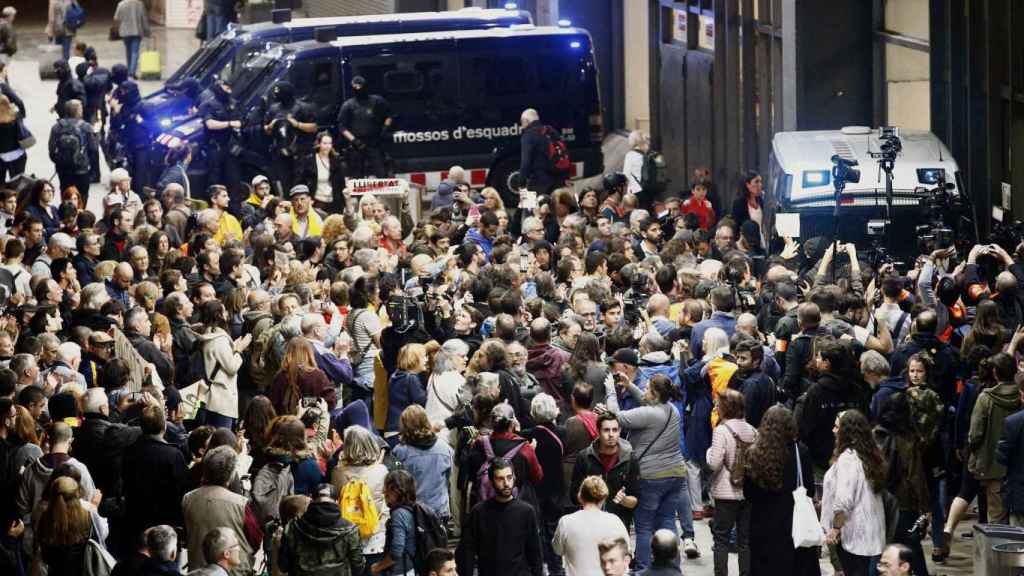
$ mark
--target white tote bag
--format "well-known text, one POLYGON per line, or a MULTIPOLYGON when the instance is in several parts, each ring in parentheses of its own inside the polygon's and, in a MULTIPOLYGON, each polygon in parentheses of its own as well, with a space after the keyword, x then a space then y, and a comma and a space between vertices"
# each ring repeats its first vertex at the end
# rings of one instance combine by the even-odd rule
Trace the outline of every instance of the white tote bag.
POLYGON ((824 542, 824 532, 819 521, 812 501, 802 483, 802 469, 798 446, 795 445, 798 481, 798 486, 793 492, 794 508, 793 512, 792 537, 795 548, 805 547, 809 548, 821 546, 824 542))

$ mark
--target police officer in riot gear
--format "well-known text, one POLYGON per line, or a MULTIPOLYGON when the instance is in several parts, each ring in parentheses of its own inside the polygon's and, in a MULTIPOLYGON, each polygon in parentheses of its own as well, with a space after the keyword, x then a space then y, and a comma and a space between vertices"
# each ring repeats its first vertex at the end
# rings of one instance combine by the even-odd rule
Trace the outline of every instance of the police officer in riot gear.
POLYGON ((392 123, 390 106, 382 96, 370 95, 367 91, 365 78, 357 76, 352 79, 351 85, 353 96, 344 102, 340 110, 338 121, 340 135, 350 143, 349 172, 352 177, 359 178, 368 176, 385 177, 389 175, 385 164, 384 155, 381 147, 385 135, 392 123))
MULTIPOLYGON (((212 97, 201 104, 198 111, 206 131, 207 142, 208 186, 218 184, 226 186, 230 192, 237 188, 237 167, 230 149, 233 130, 241 128, 242 124, 240 120, 234 118, 231 102, 231 84, 225 80, 211 86, 212 97)), ((230 194, 233 206, 237 194, 230 194)))
POLYGON ((317 132, 317 125, 312 109, 296 99, 294 86, 290 82, 282 81, 273 86, 273 103, 267 112, 263 122, 264 132, 271 136, 271 152, 272 164, 271 168, 278 194, 283 197, 295 184, 296 159, 312 148, 312 136, 317 132))
POLYGON ((110 104, 110 149, 112 153, 111 168, 126 168, 132 176, 132 189, 138 194, 142 193, 142 187, 148 175, 145 152, 148 142, 141 114, 142 101, 138 86, 133 80, 124 80, 112 93, 110 104))

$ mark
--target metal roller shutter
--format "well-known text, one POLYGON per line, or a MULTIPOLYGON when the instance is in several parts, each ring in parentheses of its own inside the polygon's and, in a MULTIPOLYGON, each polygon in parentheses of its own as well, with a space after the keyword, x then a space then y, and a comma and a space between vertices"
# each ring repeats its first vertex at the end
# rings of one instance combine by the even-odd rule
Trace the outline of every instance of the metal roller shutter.
POLYGON ((305 10, 309 17, 344 16, 354 16, 374 14, 385 14, 395 12, 395 0, 305 0, 304 5, 305 10))

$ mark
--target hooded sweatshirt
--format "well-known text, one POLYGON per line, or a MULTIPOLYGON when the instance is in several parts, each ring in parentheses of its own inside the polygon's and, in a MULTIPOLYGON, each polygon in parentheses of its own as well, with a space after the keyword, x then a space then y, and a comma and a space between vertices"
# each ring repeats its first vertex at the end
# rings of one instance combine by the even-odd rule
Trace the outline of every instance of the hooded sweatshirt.
POLYGON ((872 397, 869 408, 869 416, 874 422, 878 419, 884 404, 891 396, 897 393, 908 391, 908 385, 906 380, 901 377, 892 377, 882 382, 872 397))
POLYGON ((282 538, 280 564, 282 571, 295 576, 310 574, 330 573, 345 576, 361 573, 365 564, 357 527, 342 517, 337 503, 330 501, 313 501, 301 518, 286 527, 282 538))
POLYGON ((861 409, 860 395, 854 382, 839 378, 829 373, 825 373, 807 391, 802 403, 797 403, 796 416, 801 439, 809 448, 815 464, 823 469, 828 469, 835 442, 833 431, 835 420, 839 413, 849 409, 861 409))
POLYGON ((565 352, 547 343, 546 343, 528 348, 527 371, 535 377, 545 392, 552 396, 559 404, 568 402, 567 395, 563 385, 563 366, 568 363, 569 355, 565 352))
POLYGON ((1021 406, 1019 388, 1012 382, 1003 382, 996 386, 985 390, 980 394, 972 412, 970 429, 968 435, 968 447, 969 451, 968 470, 979 480, 993 480, 1005 477, 1006 467, 998 463, 994 457, 997 444, 1002 434, 1006 417, 1019 410, 1021 406))

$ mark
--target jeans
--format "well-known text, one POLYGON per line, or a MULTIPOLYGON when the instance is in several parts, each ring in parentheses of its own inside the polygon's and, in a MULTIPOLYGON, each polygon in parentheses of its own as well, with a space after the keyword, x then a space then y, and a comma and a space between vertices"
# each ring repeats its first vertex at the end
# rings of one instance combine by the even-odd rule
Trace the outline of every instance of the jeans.
POLYGON ((943 531, 945 523, 946 503, 946 479, 929 479, 928 486, 930 502, 929 503, 932 516, 931 521, 932 540, 934 548, 942 548, 945 544, 943 531))
POLYGON ((4 183, 23 173, 27 162, 27 154, 22 154, 20 157, 10 162, 6 162, 0 161, 0 183, 4 183))
POLYGON ((558 525, 559 519, 558 514, 546 511, 543 514, 543 553, 545 562, 547 566, 547 576, 561 576, 565 574, 564 568, 562 562, 562 557, 555 553, 552 542, 558 525))
POLYGON ((917 512, 905 510, 900 510, 894 540, 894 542, 905 545, 911 549, 913 556, 911 564, 914 576, 929 576, 922 546, 922 539, 909 534, 910 530, 919 517, 917 512))
POLYGON ((206 33, 206 41, 210 41, 214 39, 226 29, 227 23, 227 17, 220 15, 210 15, 209 13, 206 17, 207 28, 206 33))
POLYGON ((130 36, 122 38, 125 47, 126 57, 126 67, 127 65, 129 75, 133 77, 137 76, 137 72, 139 56, 141 41, 141 37, 137 36, 130 36))
POLYGON ((662 479, 648 480, 641 479, 639 499, 634 517, 636 537, 636 567, 638 572, 649 567, 651 560, 651 552, 650 545, 653 533, 660 529, 666 529, 676 533, 675 519, 679 506, 678 500, 685 489, 684 477, 671 477, 662 479))
POLYGON ((200 409, 197 415, 197 421, 202 425, 207 425, 212 426, 215 428, 226 428, 230 430, 233 430, 235 419, 213 412, 208 411, 205 407, 200 409))
POLYGON ((872 571, 872 567, 877 563, 877 557, 863 556, 856 555, 848 552, 840 544, 837 548, 838 555, 844 572, 844 576, 874 576, 878 571, 872 571))
POLYGON ((693 509, 691 500, 690 477, 681 479, 683 483, 676 510, 678 516, 683 538, 693 538, 695 534, 693 526, 693 509))
POLYGON ((714 576, 728 576, 729 572, 728 563, 731 531, 735 528, 736 534, 735 538, 738 554, 739 576, 748 576, 750 568, 749 528, 750 524, 750 504, 745 500, 732 500, 716 499, 715 504, 715 511, 712 529, 714 544, 714 576))
POLYGON ((73 36, 69 35, 63 36, 57 36, 53 38, 53 43, 61 46, 62 50, 62 57, 66 62, 70 57, 71 47, 73 36))

